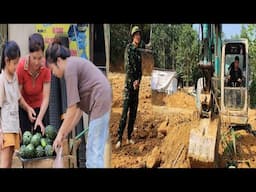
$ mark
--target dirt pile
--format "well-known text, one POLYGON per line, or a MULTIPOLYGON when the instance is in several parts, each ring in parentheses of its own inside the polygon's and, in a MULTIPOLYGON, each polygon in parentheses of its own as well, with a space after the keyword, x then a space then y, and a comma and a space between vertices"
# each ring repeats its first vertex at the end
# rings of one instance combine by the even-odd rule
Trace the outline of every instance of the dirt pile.
POLYGON ((196 106, 195 97, 192 96, 187 94, 188 93, 181 91, 179 91, 174 94, 164 98, 164 100, 167 106, 170 107, 178 107, 183 108, 196 109, 196 106))
POLYGON ((188 167, 188 163, 186 157, 186 153, 190 129, 192 128, 191 124, 197 123, 194 117, 193 119, 194 108, 192 108, 194 104, 188 103, 189 101, 193 100, 193 97, 185 93, 177 93, 166 98, 165 98, 170 106, 174 106, 177 108, 162 106, 152 106, 151 101, 152 98, 150 84, 151 76, 143 76, 141 83, 139 99, 139 104, 133 139, 137 142, 133 145, 126 145, 127 132, 126 128, 123 137, 123 146, 119 149, 115 149, 115 144, 117 140, 117 132, 122 111, 123 89, 125 75, 120 73, 110 73, 109 78, 112 84, 113 92, 113 105, 110 126, 111 138, 113 147, 112 148, 112 167, 125 168, 154 167, 188 167), (187 101, 181 105, 180 99, 187 101), (177 155, 180 157, 174 162, 177 155), (174 103, 178 100, 178 104, 174 103), (161 107, 156 109, 155 107, 161 107))
POLYGON ((175 93, 171 95, 168 95, 165 93, 154 91, 152 91, 152 104, 155 105, 172 107, 177 108, 184 108, 195 109, 196 107, 195 97, 192 96, 187 94, 185 91, 178 91, 175 93))
MULTIPOLYGON (((190 130, 195 127, 199 126, 198 113, 195 104, 195 98, 185 92, 180 91, 170 96, 166 97, 166 95, 154 95, 154 92, 151 92, 150 83, 150 76, 143 76, 141 84, 137 117, 133 134, 133 139, 136 141, 134 145, 126 145, 127 132, 126 128, 123 137, 123 146, 119 149, 115 149, 115 145, 117 140, 117 132, 122 111, 123 93, 123 88, 125 75, 120 73, 110 73, 109 78, 112 83, 113 93, 113 105, 110 125, 110 129, 112 145, 112 167, 119 168, 141 168, 145 167, 164 168, 188 168, 190 167, 187 155, 190 130), (158 97, 166 104, 162 106, 156 105, 152 106, 151 101, 159 102, 158 97)), ((225 167, 228 160, 229 161, 236 160, 238 167, 244 168, 249 167, 256 167, 256 137, 255 137, 244 130, 240 130, 235 132, 241 136, 236 140, 237 146, 237 157, 220 153, 221 163, 221 167, 225 167)), ((249 122, 253 130, 256 130, 256 110, 249 110, 249 122)))
POLYGON ((115 149, 115 145, 117 140, 117 133, 121 116, 122 111, 123 97, 123 92, 124 86, 125 74, 119 73, 110 73, 108 77, 112 85, 113 93, 113 99, 112 112, 110 122, 110 130, 112 145, 112 167, 127 168, 145 167, 145 155, 152 151, 153 147, 158 145, 162 141, 157 138, 157 128, 162 120, 154 117, 151 102, 150 76, 143 76, 141 81, 139 99, 139 104, 138 109, 133 136, 135 143, 134 145, 126 145, 127 133, 127 129, 125 128, 123 136, 122 147, 119 149, 115 149))
MULTIPOLYGON (((182 115, 178 114, 174 114, 166 120, 162 122, 158 129, 158 137, 163 138, 161 144, 158 148, 160 156, 159 159, 157 159, 159 167, 164 168, 186 168, 190 167, 188 158, 187 157, 188 144, 189 140, 190 130, 196 126, 198 126, 198 120, 182 115)), ((147 162, 152 160, 154 157, 154 153, 150 153, 147 159, 147 162)))
MULTIPOLYGON (((227 167, 230 163, 234 164, 239 168, 255 168, 256 166, 256 138, 255 136, 244 129, 239 130, 239 129, 235 131, 236 139, 236 154, 227 150, 225 150, 225 146, 221 144, 220 151, 221 157, 220 166, 223 167, 227 167)), ((248 113, 249 117, 249 126, 250 124, 252 130, 256 130, 256 109, 249 109, 248 113)), ((222 135, 224 135, 224 131, 222 131, 222 135)))

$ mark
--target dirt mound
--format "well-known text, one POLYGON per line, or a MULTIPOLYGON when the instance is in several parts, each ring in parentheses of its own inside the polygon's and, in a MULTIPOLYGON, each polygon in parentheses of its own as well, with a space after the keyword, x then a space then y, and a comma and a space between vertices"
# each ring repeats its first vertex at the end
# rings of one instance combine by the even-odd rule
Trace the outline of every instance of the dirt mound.
MULTIPOLYGON (((239 168, 255 168, 256 166, 256 138, 255 136, 244 129, 240 129, 242 130, 236 130, 235 133, 236 137, 237 137, 235 141, 236 143, 236 154, 233 153, 235 152, 231 152, 226 149, 225 145, 221 145, 220 148, 220 153, 221 157, 220 166, 223 167, 227 167, 228 164, 233 163, 239 168)), ((256 109, 249 109, 248 113, 249 117, 249 126, 250 124, 252 130, 256 131, 256 109)), ((222 131, 222 136, 227 130, 227 129, 224 131, 222 131)), ((227 139, 227 137, 221 136, 226 139, 227 139)), ((231 137, 230 134, 229 137, 231 137)))
POLYGON ((149 76, 143 76, 141 83, 139 98, 139 103, 137 116, 135 124, 135 129, 132 136, 135 141, 134 145, 126 145, 127 133, 127 129, 125 129, 123 137, 122 147, 118 149, 115 149, 115 145, 117 140, 117 132, 122 111, 123 94, 123 90, 125 74, 119 73, 109 73, 109 79, 111 82, 113 90, 113 104, 110 125, 111 140, 113 145, 112 150, 112 167, 121 168, 157 167, 189 167, 188 161, 186 156, 188 144, 188 140, 190 129, 198 123, 194 117, 195 108, 194 108, 194 98, 186 93, 179 92, 166 98, 163 96, 169 106, 158 106, 157 110, 151 103, 152 98, 158 103, 158 99, 152 95, 150 83, 151 77, 149 76), (183 103, 181 99, 187 101, 183 103), (192 104, 188 103, 192 100, 192 104))
POLYGON ((155 105, 165 106, 177 108, 183 108, 196 109, 196 106, 195 97, 194 97, 183 91, 178 91, 175 93, 171 95, 168 95, 165 93, 154 91, 152 91, 152 104, 155 105))
MULTIPOLYGON (((179 114, 174 114, 166 120, 159 126, 158 131, 158 137, 164 137, 159 147, 159 151, 160 157, 156 160, 158 167, 163 168, 186 168, 190 167, 189 160, 187 156, 187 153, 189 141, 190 130, 196 126, 198 126, 198 121, 179 114)), ((154 154, 152 153, 147 156, 147 164, 149 160, 152 165, 152 157, 154 160, 154 154)))
POLYGON ((192 96, 182 91, 180 91, 176 92, 176 93, 165 98, 164 100, 167 106, 171 107, 175 107, 190 108, 196 108, 195 97, 192 96))
POLYGON ((113 97, 112 112, 110 122, 110 130, 112 145, 112 167, 119 167, 117 168, 125 167, 132 168, 145 167, 145 156, 156 146, 161 142, 161 139, 157 138, 157 128, 162 120, 154 117, 151 102, 150 76, 143 76, 141 81, 139 97, 139 103, 137 115, 135 125, 135 129, 132 136, 136 144, 132 145, 126 145, 127 133, 127 128, 125 128, 123 136, 122 147, 119 149, 115 149, 115 146, 117 139, 118 134, 117 133, 122 112, 123 94, 125 74, 119 73, 110 73, 108 77, 111 83, 113 91, 113 97))

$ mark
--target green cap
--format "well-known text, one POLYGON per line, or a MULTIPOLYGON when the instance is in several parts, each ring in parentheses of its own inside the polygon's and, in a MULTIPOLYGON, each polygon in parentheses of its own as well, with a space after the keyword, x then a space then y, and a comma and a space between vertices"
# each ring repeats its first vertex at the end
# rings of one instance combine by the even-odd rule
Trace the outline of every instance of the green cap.
POLYGON ((134 33, 139 32, 141 32, 140 28, 138 26, 134 26, 131 31, 131 36, 135 35, 134 34, 134 33))

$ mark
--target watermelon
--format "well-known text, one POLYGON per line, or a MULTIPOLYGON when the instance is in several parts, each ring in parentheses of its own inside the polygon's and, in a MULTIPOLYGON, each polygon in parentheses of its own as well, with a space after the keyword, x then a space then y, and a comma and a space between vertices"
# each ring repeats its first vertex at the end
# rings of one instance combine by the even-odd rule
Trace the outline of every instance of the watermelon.
POLYGON ((24 145, 22 145, 19 150, 19 153, 22 158, 25 158, 26 154, 26 146, 24 145))
POLYGON ((40 143, 41 141, 41 145, 44 149, 47 144, 46 138, 41 138, 40 143))
POLYGON ((32 136, 30 143, 34 145, 34 147, 36 147, 40 145, 40 141, 41 139, 40 135, 36 134, 32 136))
POLYGON ((48 145, 50 144, 46 145, 45 150, 44 148, 45 152, 45 155, 48 156, 52 156, 54 151, 52 145, 48 145))
POLYGON ((25 131, 23 135, 22 140, 24 145, 28 145, 30 143, 32 136, 31 132, 29 131, 25 131))
POLYGON ((54 144, 53 143, 53 140, 52 140, 48 138, 46 138, 46 143, 50 145, 54 144))
POLYGON ((42 146, 40 145, 38 146, 37 147, 35 153, 36 153, 36 157, 40 157, 44 156, 44 150, 42 146))
POLYGON ((52 125, 48 125, 47 127, 46 125, 45 132, 46 137, 52 140, 54 140, 57 135, 57 131, 52 125))
POLYGON ((37 133, 34 135, 36 135, 41 139, 42 138, 42 134, 41 133, 37 133))
POLYGON ((25 150, 25 154, 26 158, 31 158, 35 157, 35 149, 34 145, 30 143, 30 144, 27 145, 25 150))

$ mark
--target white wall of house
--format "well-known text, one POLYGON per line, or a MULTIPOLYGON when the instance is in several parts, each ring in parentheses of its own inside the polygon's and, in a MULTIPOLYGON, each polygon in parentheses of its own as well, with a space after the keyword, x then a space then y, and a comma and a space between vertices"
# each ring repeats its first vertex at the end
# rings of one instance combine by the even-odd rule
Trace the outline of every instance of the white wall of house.
POLYGON ((21 56, 23 56, 29 53, 28 46, 28 41, 29 35, 36 32, 35 24, 8 24, 8 40, 13 40, 17 42, 20 47, 21 51, 21 56))

